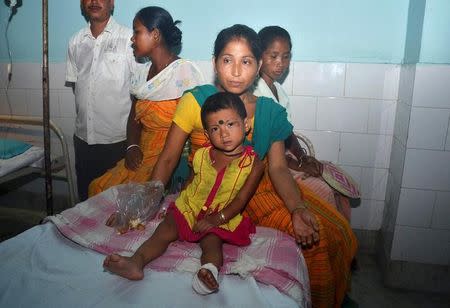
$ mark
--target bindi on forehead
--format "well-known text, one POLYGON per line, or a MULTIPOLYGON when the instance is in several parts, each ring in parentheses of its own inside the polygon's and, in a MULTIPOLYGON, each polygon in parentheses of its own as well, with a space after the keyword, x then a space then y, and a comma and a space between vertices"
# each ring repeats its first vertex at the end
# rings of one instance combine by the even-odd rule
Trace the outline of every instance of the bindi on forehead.
POLYGON ((224 120, 219 120, 218 123, 219 125, 223 125, 225 123, 224 120))

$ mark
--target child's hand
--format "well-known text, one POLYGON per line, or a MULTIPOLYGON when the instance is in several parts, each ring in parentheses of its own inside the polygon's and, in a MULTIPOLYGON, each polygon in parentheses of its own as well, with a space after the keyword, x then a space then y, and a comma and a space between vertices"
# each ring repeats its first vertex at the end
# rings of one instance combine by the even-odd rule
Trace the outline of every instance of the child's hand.
POLYGON ((213 221, 214 221, 213 216, 216 216, 214 215, 210 215, 212 216, 207 216, 203 219, 197 222, 193 227, 193 231, 196 232, 201 233, 206 231, 216 226, 213 221))

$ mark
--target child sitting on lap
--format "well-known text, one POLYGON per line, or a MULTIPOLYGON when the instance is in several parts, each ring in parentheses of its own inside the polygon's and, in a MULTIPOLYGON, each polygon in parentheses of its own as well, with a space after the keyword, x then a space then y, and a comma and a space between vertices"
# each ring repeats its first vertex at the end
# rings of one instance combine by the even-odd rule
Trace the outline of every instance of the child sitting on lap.
POLYGON ((246 109, 238 95, 224 92, 220 92, 208 97, 201 109, 201 118, 205 133, 209 138, 211 145, 200 149, 196 152, 193 161, 194 176, 191 182, 181 193, 175 202, 169 206, 166 216, 157 228, 152 236, 141 245, 132 257, 125 257, 114 254, 105 258, 103 266, 110 271, 131 280, 140 280, 144 277, 143 269, 145 265, 163 254, 171 242, 178 240, 193 242, 199 242, 202 250, 201 261, 201 266, 193 280, 193 287, 196 292, 204 295, 217 291, 219 287, 218 280, 218 273, 223 263, 222 244, 227 243, 242 246, 250 244, 250 234, 255 232, 255 228, 250 219, 239 214, 243 211, 242 206, 237 206, 232 201, 246 180, 259 181, 264 170, 262 162, 258 159, 252 148, 243 144, 248 128, 246 109))

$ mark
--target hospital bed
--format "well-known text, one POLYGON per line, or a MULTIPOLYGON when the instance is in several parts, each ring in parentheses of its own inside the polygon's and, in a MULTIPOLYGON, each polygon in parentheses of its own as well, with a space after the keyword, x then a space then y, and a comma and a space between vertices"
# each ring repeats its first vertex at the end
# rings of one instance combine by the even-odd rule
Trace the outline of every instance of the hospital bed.
MULTIPOLYGON (((39 177, 44 177, 44 172, 43 163, 44 149, 38 146, 34 146, 23 153, 9 159, 0 159, 0 192, 6 192, 15 189, 28 182, 39 177)), ((64 135, 60 129, 50 120, 50 129, 56 135, 62 149, 62 156, 53 159, 51 168, 53 178, 67 180, 69 206, 75 205, 75 191, 71 169, 67 143, 64 135), (60 172, 64 169, 64 173, 61 177, 60 172)), ((22 116, 0 115, 0 125, 4 126, 10 124, 42 127, 43 123, 43 119, 38 117, 22 116)), ((1 137, 8 137, 8 134, 1 133, 1 137)))
MULTIPOLYGON (((189 271, 189 261, 198 257, 192 258, 192 252, 183 245, 199 245, 181 242, 170 247, 163 257, 172 260, 177 250, 188 257, 176 271, 166 271, 156 268, 145 268, 145 278, 140 281, 130 281, 112 274, 103 270, 102 265, 105 255, 98 251, 106 251, 115 245, 106 245, 102 238, 106 230, 103 222, 96 226, 95 221, 100 222, 99 213, 106 217, 109 211, 101 212, 109 207, 108 203, 113 201, 113 196, 109 190, 55 216, 50 217, 47 223, 35 227, 15 237, 0 244, 0 307, 160 307, 307 307, 311 306, 306 265, 293 239, 294 251, 289 251, 303 260, 296 270, 304 277, 303 294, 297 292, 297 301, 274 287, 258 280, 257 276, 219 275, 220 292, 206 296, 196 295, 191 286, 193 273, 189 271), (79 227, 83 224, 83 220, 92 232, 80 232, 79 227)), ((131 232, 124 235, 109 234, 116 238, 109 243, 124 241, 135 247, 141 244, 131 232)), ((271 235, 279 231, 264 228, 265 238, 274 243, 278 243, 271 235)), ((245 259, 247 265, 254 261, 257 269, 261 262, 249 252, 245 259)), ((279 249, 270 250, 270 254, 277 255, 286 252, 286 242, 280 244, 279 249)), ((279 267, 292 270, 292 265, 279 263, 279 267)), ((255 242, 255 251, 265 246, 255 242)), ((273 281, 277 280, 277 272, 273 271, 273 281)), ((239 271, 244 272, 242 265, 238 264, 239 271)))

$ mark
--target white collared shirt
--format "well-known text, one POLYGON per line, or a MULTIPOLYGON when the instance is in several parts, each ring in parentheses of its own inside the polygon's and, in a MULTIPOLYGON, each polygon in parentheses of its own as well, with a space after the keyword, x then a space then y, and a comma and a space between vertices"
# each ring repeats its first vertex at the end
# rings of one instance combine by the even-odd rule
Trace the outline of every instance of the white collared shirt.
POLYGON ((274 95, 269 87, 263 78, 259 77, 253 92, 254 96, 263 96, 271 98, 285 108, 288 115, 288 121, 292 123, 292 112, 290 107, 289 98, 287 94, 283 88, 282 88, 281 84, 274 80, 274 85, 276 88, 278 96, 278 100, 274 95))
POLYGON ((135 60, 131 44, 132 30, 117 23, 111 16, 104 30, 96 39, 92 35, 89 24, 73 36, 69 42, 66 66, 66 82, 75 82, 75 94, 76 112, 75 135, 90 144, 108 144, 122 141, 126 139, 126 124, 131 105, 130 92, 130 85, 131 75, 139 65, 135 60))

